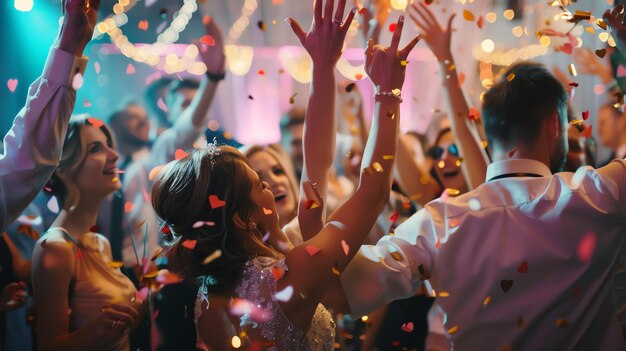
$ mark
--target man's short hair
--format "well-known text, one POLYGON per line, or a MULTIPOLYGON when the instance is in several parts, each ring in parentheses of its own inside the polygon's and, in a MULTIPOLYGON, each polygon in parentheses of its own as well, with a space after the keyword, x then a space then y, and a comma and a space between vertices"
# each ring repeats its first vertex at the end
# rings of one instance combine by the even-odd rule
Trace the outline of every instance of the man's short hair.
POLYGON ((283 115, 280 121, 280 125, 281 133, 283 134, 287 132, 287 129, 293 126, 304 124, 305 116, 306 113, 304 109, 300 108, 294 108, 290 110, 284 115, 283 115))
POLYGON ((486 135, 490 145, 498 144, 505 146, 511 146, 518 143, 529 144, 536 140, 541 130, 540 126, 543 121, 552 117, 554 113, 559 113, 560 122, 565 116, 560 116, 567 106, 568 102, 568 95, 559 81, 541 64, 529 62, 522 62, 510 66, 487 92, 484 96, 482 111, 486 135))

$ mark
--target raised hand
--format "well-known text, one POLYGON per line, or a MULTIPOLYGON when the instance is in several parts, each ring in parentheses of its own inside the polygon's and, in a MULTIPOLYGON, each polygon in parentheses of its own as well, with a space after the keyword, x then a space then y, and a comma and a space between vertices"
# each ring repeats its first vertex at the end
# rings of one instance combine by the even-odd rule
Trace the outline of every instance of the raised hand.
POLYGON ((17 309, 25 304, 27 295, 26 290, 26 284, 23 282, 15 282, 6 286, 2 291, 0 298, 0 312, 9 311, 17 309))
POLYGON ((624 15, 620 13, 624 10, 624 6, 620 4, 621 5, 616 6, 612 11, 608 10, 604 13, 603 18, 609 26, 617 45, 618 50, 624 55, 626 55, 626 26, 623 22, 623 17, 624 15))
POLYGON ((101 0, 63 0, 63 23, 57 41, 58 48, 76 56, 81 56, 86 46, 93 36, 93 32, 97 22, 97 15, 101 0))
POLYGON ((398 20, 395 32, 394 31, 390 47, 384 47, 380 45, 374 45, 372 40, 368 41, 368 46, 365 52, 366 59, 365 68, 368 75, 379 92, 389 92, 395 89, 401 89, 404 83, 406 67, 406 60, 410 52, 420 40, 420 35, 415 36, 403 49, 399 50, 398 49, 404 23, 404 15, 401 15, 398 20))
POLYGON ((577 66, 579 72, 583 74, 589 74, 598 76, 604 84, 610 83, 613 79, 611 67, 603 62, 600 58, 595 55, 591 49, 587 48, 580 48, 574 50, 572 55, 577 66))
POLYGON ((340 0, 333 19, 334 0, 326 0, 324 11, 322 11, 323 4, 323 0, 315 0, 314 7, 314 16, 311 28, 308 33, 304 31, 298 22, 290 17, 287 20, 303 47, 307 50, 313 61, 314 67, 322 65, 333 67, 340 58, 343 47, 344 41, 347 31, 351 24, 356 12, 355 6, 350 11, 345 21, 342 22, 346 0, 340 0))
POLYGON ((440 26, 431 10, 423 3, 413 4, 411 6, 417 16, 417 17, 412 13, 409 14, 414 23, 420 30, 429 48, 440 62, 451 58, 450 48, 451 44, 451 35, 452 33, 451 26, 456 14, 452 14, 448 20, 447 26, 445 29, 440 26))
POLYGON ((207 17, 207 20, 204 20, 206 35, 214 40, 214 45, 206 45, 195 40, 193 42, 199 49, 199 53, 203 61, 207 67, 207 73, 219 75, 223 73, 225 69, 225 62, 226 60, 224 52, 224 44, 220 28, 219 27, 212 17, 207 17))

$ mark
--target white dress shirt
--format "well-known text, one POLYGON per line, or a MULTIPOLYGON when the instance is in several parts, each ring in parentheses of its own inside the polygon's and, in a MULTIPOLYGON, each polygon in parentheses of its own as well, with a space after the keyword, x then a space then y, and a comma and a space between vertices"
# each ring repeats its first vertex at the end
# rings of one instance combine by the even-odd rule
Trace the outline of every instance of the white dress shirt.
MULTIPOLYGON (((131 211, 125 214, 128 226, 122 227, 127 230, 131 230, 137 246, 138 256, 141 261, 144 251, 144 238, 146 231, 146 225, 148 232, 146 246, 146 255, 149 259, 159 246, 160 228, 157 216, 152 206, 150 194, 152 183, 149 179, 149 174, 151 170, 159 165, 163 165, 175 159, 175 153, 177 149, 188 150, 192 148, 194 142, 203 131, 205 127, 195 127, 192 122, 193 109, 187 107, 176 121, 173 126, 161 133, 152 146, 148 155, 130 164, 125 173, 123 184, 123 189, 126 202, 130 202, 134 205, 131 211)), ((130 235, 125 235, 122 246, 122 255, 125 266, 130 267, 138 265, 130 235)), ((181 207, 181 211, 186 210, 181 207)))
POLYGON ((71 84, 76 73, 84 73, 87 62, 85 57, 81 58, 51 47, 42 76, 30 86, 25 106, 14 119, 13 126, 4 138, 4 152, 0 157, 0 232, 4 232, 7 226, 14 221, 33 200, 48 180, 59 162, 69 120, 73 110, 77 94, 71 84))
POLYGON ((341 278, 349 302, 355 315, 366 313, 389 301, 413 296, 422 281, 427 279, 438 297, 438 303, 446 314, 445 328, 456 350, 622 350, 626 349, 611 297, 613 275, 626 233, 626 162, 617 160, 598 170, 588 167, 581 168, 575 173, 560 173, 552 175, 545 165, 536 161, 515 159, 495 162, 488 166, 486 183, 466 194, 433 201, 396 229, 395 235, 383 237, 376 246, 363 246, 341 278), (519 177, 520 173, 536 175, 519 177), (507 178, 491 179, 508 174, 507 178))

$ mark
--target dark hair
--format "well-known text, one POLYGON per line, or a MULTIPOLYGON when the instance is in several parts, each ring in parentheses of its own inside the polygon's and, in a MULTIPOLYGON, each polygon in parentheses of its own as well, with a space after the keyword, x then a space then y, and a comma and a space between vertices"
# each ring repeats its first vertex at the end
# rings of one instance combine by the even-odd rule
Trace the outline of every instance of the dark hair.
MULTIPOLYGON (((86 155, 85 146, 83 142, 82 130, 87 126, 95 126, 91 123, 88 115, 77 115, 70 120, 63 146, 61 159, 57 167, 66 170, 76 169, 81 164, 86 155)), ((67 189, 60 178, 53 172, 47 183, 45 188, 49 189, 50 193, 56 197, 60 206, 63 207, 67 196, 67 189)), ((113 149, 115 143, 114 138, 108 126, 103 123, 98 129, 103 132, 107 139, 107 145, 113 149)))
POLYGON ((281 133, 285 133, 287 129, 293 126, 304 124, 305 116, 306 113, 304 109, 298 108, 294 108, 289 110, 286 114, 281 117, 280 124, 281 133))
POLYGON ((540 131, 539 125, 545 120, 552 117, 555 112, 559 114, 559 122, 566 116, 561 116, 568 103, 568 96, 560 82, 541 64, 529 62, 522 62, 510 66, 490 89, 484 94, 482 112, 485 129, 489 145, 499 144, 507 147, 517 144, 530 144, 537 139, 540 131))
POLYGON ((220 146, 215 153, 204 149, 195 149, 182 159, 173 162, 166 166, 157 177, 152 188, 152 204, 157 214, 171 230, 174 241, 166 251, 169 269, 185 278, 210 276, 215 283, 208 287, 211 293, 230 293, 242 272, 244 264, 255 255, 275 256, 274 252, 262 242, 263 233, 255 228, 247 228, 256 244, 254 248, 246 247, 246 243, 238 238, 237 233, 238 229, 232 219, 236 212, 246 224, 254 212, 259 210, 251 197, 252 184, 246 176, 247 159, 236 149, 228 146, 220 146), (213 195, 225 202, 224 206, 212 209, 209 199, 213 195), (221 256, 207 264, 203 261, 217 250, 221 250, 221 256), (192 250, 182 244, 187 240, 196 240, 196 246, 192 250), (206 222, 210 225, 195 225, 199 222, 206 222))

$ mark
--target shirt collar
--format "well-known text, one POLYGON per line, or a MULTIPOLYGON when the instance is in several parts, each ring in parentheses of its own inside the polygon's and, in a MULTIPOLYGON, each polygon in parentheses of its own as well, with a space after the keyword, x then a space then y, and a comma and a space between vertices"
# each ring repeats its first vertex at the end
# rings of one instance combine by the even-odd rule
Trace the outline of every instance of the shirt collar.
POLYGON ((520 174, 524 173, 531 174, 535 174, 541 176, 551 176, 552 174, 546 165, 538 161, 530 159, 512 159, 508 160, 502 160, 493 162, 488 166, 486 174, 486 182, 493 178, 506 174, 520 174))

